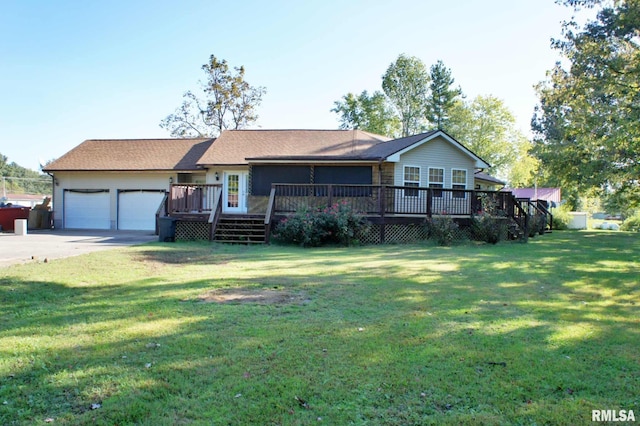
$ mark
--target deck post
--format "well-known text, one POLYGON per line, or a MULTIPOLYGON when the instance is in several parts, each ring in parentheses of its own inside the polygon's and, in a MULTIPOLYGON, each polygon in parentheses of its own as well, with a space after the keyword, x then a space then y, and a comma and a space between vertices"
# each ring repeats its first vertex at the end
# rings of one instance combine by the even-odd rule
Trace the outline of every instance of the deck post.
POLYGON ((385 232, 386 222, 385 218, 386 204, 386 187, 383 185, 379 187, 379 201, 380 225, 380 240, 381 244, 385 244, 385 232))
POLYGON ((330 209, 333 204, 333 186, 332 184, 328 184, 328 190, 327 188, 328 196, 328 206, 330 209))
POLYGON ((432 217, 432 210, 433 194, 433 190, 430 188, 428 188, 427 191, 427 217, 430 218, 432 217))

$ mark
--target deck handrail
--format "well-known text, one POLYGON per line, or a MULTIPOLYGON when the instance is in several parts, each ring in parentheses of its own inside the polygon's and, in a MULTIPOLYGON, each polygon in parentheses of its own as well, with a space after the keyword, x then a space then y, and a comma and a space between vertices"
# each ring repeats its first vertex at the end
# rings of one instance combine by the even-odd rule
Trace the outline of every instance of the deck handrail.
POLYGON ((545 229, 548 224, 550 232, 553 230, 553 216, 551 212, 547 209, 546 204, 546 200, 532 200, 528 198, 515 198, 521 203, 527 205, 528 209, 530 215, 535 216, 545 216, 545 229))
POLYGON ((210 238, 212 241, 215 235, 217 226, 222 212, 222 190, 216 192, 214 196, 214 204, 210 214, 208 222, 211 224, 210 231, 210 238))
POLYGON ((275 188, 271 188, 266 212, 264 222, 265 225, 269 225, 273 217, 274 211, 274 206, 276 193, 276 189, 275 188))
POLYGON ((155 235, 159 235, 159 218, 167 215, 168 207, 168 194, 169 193, 165 192, 163 198, 156 211, 155 216, 155 235))
POLYGON ((513 207, 509 208, 507 200, 511 194, 504 192, 445 188, 358 184, 272 184, 275 195, 272 205, 273 214, 289 214, 305 208, 312 209, 330 207, 337 201, 348 200, 355 209, 363 214, 382 217, 397 214, 424 215, 430 217, 434 215, 451 215, 470 216, 482 210, 481 203, 478 201, 482 194, 490 194, 500 210, 505 211, 505 215, 513 215, 513 207))
POLYGON ((222 184, 200 184, 179 183, 170 185, 169 213, 195 213, 210 212, 214 207, 215 199, 217 194, 222 188, 222 184))

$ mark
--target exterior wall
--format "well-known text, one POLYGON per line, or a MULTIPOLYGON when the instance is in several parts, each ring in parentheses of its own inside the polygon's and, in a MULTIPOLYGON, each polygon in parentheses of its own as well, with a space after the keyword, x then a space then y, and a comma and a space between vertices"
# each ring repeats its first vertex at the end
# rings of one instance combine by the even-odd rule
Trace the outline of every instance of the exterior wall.
POLYGON ((220 184, 223 182, 224 172, 227 171, 248 171, 248 166, 236 166, 238 167, 226 168, 228 169, 222 168, 213 168, 207 169, 206 174, 206 182, 204 183, 211 184, 220 184), (218 180, 216 180, 216 172, 218 177, 218 180))
POLYGON ((54 227, 63 229, 64 199, 64 190, 73 189, 78 190, 107 189, 111 198, 110 211, 111 229, 117 229, 117 204, 118 190, 134 190, 138 189, 147 190, 169 190, 170 178, 177 181, 177 174, 168 172, 54 172, 54 192, 53 196, 54 218, 54 227))
POLYGON ((404 186, 404 166, 415 166, 420 167, 420 187, 428 187, 428 168, 444 168, 444 188, 452 188, 452 169, 463 169, 467 171, 466 176, 466 189, 470 190, 474 189, 474 178, 475 164, 474 160, 442 138, 436 138, 402 155, 399 162, 395 164, 394 171, 394 184, 397 186, 404 186))
POLYGON ((377 177, 378 181, 374 178, 375 183, 381 185, 388 185, 393 186, 395 183, 395 163, 383 163, 380 171, 377 177))

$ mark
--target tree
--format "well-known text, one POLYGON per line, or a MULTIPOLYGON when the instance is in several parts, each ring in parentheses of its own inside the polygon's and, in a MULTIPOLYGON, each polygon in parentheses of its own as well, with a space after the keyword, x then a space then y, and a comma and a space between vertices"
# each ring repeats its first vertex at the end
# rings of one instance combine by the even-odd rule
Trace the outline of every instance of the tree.
POLYGON ((547 79, 536 87, 540 101, 532 120, 532 128, 535 133, 535 153, 545 167, 565 186, 574 187, 584 193, 596 188, 604 194, 625 194, 627 204, 640 206, 640 164, 637 154, 640 150, 640 38, 638 32, 640 25, 640 0, 622 0, 611 2, 596 0, 563 0, 563 4, 574 7, 599 7, 596 17, 581 27, 573 21, 563 23, 563 39, 554 41, 553 45, 567 60, 568 70, 559 63, 547 74, 547 79))
POLYGON ((516 121, 513 115, 500 99, 493 96, 478 96, 470 102, 457 101, 451 110, 451 117, 447 132, 491 165, 491 173, 505 180, 509 175, 511 169, 516 161, 525 161, 527 149, 525 145, 528 141, 516 127, 516 121))
POLYGON ((203 64, 202 69, 206 74, 208 80, 201 85, 205 96, 201 99, 188 90, 183 96, 184 100, 181 106, 174 112, 161 121, 160 126, 170 132, 172 137, 211 137, 216 136, 225 129, 242 129, 259 119, 256 110, 262 101, 262 97, 266 92, 265 88, 252 86, 244 80, 245 72, 244 67, 235 67, 231 72, 226 60, 220 60, 211 54, 208 64, 203 64))
POLYGON ((447 68, 441 60, 438 60, 436 64, 432 65, 430 69, 430 89, 427 102, 426 120, 438 129, 446 129, 448 123, 450 118, 450 113, 456 102, 462 95, 462 91, 460 87, 456 88, 452 88, 455 81, 452 76, 451 70, 447 68))
POLYGON ((9 163, 7 156, 0 154, 0 197, 2 197, 7 193, 30 193, 41 194, 50 193, 51 189, 51 177, 41 174, 35 171, 21 166, 14 162, 9 163))
POLYGON ((358 129, 363 130, 377 134, 393 137, 399 135, 400 125, 399 120, 390 106, 387 99, 383 93, 376 91, 370 96, 366 90, 359 95, 348 93, 339 101, 334 102, 334 107, 331 111, 340 115, 340 129, 358 129))
POLYGON ((382 86, 384 92, 395 108, 399 116, 402 128, 402 137, 417 134, 425 130, 426 126, 427 97, 429 89, 429 75, 424 64, 420 59, 402 54, 389 66, 383 77, 382 86))
POLYGON ((515 188, 533 187, 538 184, 540 163, 538 159, 531 154, 533 143, 521 135, 518 142, 516 144, 514 153, 515 158, 508 167, 508 171, 507 180, 510 187, 515 188))

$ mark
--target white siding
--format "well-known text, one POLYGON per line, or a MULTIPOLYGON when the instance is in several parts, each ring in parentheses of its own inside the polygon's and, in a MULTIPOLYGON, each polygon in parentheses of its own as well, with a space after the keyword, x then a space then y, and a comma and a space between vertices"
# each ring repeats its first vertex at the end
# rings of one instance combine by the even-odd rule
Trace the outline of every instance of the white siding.
POLYGON ((438 137, 421 145, 416 148, 401 155, 400 160, 395 166, 394 177, 394 183, 399 186, 403 185, 403 178, 404 166, 421 166, 420 187, 428 187, 428 168, 443 168, 445 173, 444 180, 444 188, 452 188, 451 175, 452 177, 451 169, 463 169, 467 170, 467 178, 466 189, 473 189, 474 179, 475 161, 470 157, 454 146, 442 138, 438 137))

